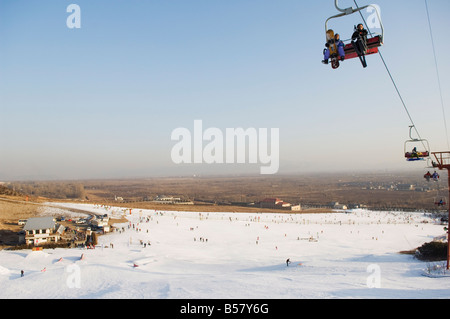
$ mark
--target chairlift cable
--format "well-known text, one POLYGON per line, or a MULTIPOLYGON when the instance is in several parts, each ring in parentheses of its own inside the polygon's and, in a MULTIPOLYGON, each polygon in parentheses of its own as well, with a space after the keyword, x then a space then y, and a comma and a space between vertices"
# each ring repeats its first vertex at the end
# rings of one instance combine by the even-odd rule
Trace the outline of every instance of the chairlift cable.
POLYGON ((439 91, 440 93, 441 106, 443 115, 443 118, 445 129, 447 141, 447 145, 450 150, 450 147, 449 136, 448 132, 446 119, 444 105, 442 90, 439 71, 436 53, 434 40, 431 22, 428 6, 428 2, 429 1, 425 0, 425 4, 428 21, 430 34, 431 41, 432 45, 435 64, 437 78, 439 91))
MULTIPOLYGON (((393 84, 396 91, 408 116, 411 123, 415 130, 419 140, 422 141, 422 145, 424 146, 425 150, 429 151, 426 146, 423 142, 421 137, 414 122, 410 113, 403 98, 393 77, 382 55, 380 49, 378 52, 383 63, 393 84)), ((373 35, 369 28, 365 19, 360 10, 359 13, 371 37, 373 37, 373 35)), ((357 8, 359 8, 358 4, 357 4, 356 0, 353 0, 357 8)))

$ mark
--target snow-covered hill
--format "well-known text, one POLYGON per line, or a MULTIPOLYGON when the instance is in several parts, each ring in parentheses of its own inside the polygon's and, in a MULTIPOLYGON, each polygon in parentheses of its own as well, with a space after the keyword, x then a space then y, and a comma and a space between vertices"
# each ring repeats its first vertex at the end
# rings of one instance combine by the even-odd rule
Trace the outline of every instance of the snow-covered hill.
POLYGON ((125 211, 121 209, 83 204, 71 204, 71 207, 118 216, 124 214, 129 222, 118 225, 119 231, 99 237, 99 245, 94 249, 53 249, 35 252, 29 250, 15 251, 0 251, 0 298, 123 298, 196 299, 211 298, 231 299, 366 298, 450 298, 450 278, 430 278, 422 275, 428 264, 397 252, 415 248, 444 234, 443 226, 421 213, 376 212, 360 210, 330 214, 259 214, 170 212, 134 209, 125 211), (24 277, 19 275, 24 269, 24 277))

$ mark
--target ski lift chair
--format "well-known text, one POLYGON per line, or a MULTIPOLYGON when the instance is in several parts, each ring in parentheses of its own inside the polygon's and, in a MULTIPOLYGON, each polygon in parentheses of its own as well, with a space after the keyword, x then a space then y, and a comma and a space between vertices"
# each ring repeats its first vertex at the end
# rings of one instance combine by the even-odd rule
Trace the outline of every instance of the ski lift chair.
POLYGON ((412 128, 414 128, 414 126, 410 126, 410 131, 409 135, 411 140, 407 140, 404 145, 404 151, 405 157, 407 161, 423 161, 428 158, 430 157, 429 146, 429 142, 425 139, 421 139, 413 138, 412 135, 412 128), (417 150, 418 146, 423 147, 422 150, 417 150), (424 151, 423 149, 424 147, 425 149, 424 151))
POLYGON ((335 6, 337 10, 341 12, 341 13, 331 17, 326 20, 325 25, 325 32, 329 31, 328 26, 328 20, 334 19, 360 12, 361 11, 370 7, 374 9, 376 13, 381 29, 381 34, 377 35, 373 35, 369 38, 367 40, 365 52, 356 52, 358 51, 355 47, 355 45, 351 42, 345 45, 344 49, 345 53, 345 60, 351 59, 359 57, 364 68, 368 66, 365 60, 365 56, 375 54, 379 52, 378 48, 383 45, 384 35, 384 28, 381 19, 379 11, 375 5, 368 5, 354 9, 353 7, 343 9, 338 6, 338 0, 335 0, 335 6))
POLYGON ((434 200, 434 204, 439 207, 446 206, 448 202, 447 199, 448 198, 442 197, 436 197, 434 200))

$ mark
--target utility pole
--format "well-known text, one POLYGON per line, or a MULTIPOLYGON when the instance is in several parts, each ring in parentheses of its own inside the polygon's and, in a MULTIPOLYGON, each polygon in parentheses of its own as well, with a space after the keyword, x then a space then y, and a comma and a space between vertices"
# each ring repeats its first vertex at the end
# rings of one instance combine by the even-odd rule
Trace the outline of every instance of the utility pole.
MULTIPOLYGON (((438 168, 441 170, 447 169, 448 175, 448 179, 449 197, 450 199, 450 151, 446 152, 435 152, 431 153, 435 156, 436 162, 432 162, 433 167, 438 168)), ((447 234, 447 270, 449 270, 450 268, 450 243, 449 239, 450 225, 450 203, 449 205, 448 219, 447 234)))

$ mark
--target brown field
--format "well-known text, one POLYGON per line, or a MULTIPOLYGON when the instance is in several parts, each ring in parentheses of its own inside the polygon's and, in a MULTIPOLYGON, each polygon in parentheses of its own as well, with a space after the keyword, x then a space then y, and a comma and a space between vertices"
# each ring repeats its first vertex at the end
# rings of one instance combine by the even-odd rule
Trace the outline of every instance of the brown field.
MULTIPOLYGON (((28 183, 17 184, 16 189, 27 189, 29 193, 24 193, 22 199, 27 194, 36 201, 40 199, 36 196, 45 196, 39 201, 64 200, 82 200, 88 202, 120 205, 120 202, 114 200, 115 196, 124 198, 124 204, 149 208, 158 207, 147 201, 158 195, 166 195, 194 201, 196 209, 208 209, 217 211, 217 206, 241 206, 247 203, 257 202, 267 197, 276 197, 290 203, 313 207, 324 206, 332 202, 339 202, 345 204, 362 204, 372 208, 434 209, 434 199, 439 196, 448 197, 447 176, 446 172, 441 172, 440 182, 426 182, 421 171, 400 173, 328 174, 288 176, 242 176, 149 178, 135 179, 99 180, 89 180, 65 183, 70 184, 83 185, 78 199, 73 199, 73 194, 56 197, 50 195, 62 192, 54 191, 56 187, 59 191, 65 182, 40 182, 32 188, 23 187, 28 183), (428 191, 406 190, 395 190, 399 184, 415 185, 416 189, 426 187, 428 191)), ((179 205, 173 205, 174 210, 179 205)))
POLYGON ((17 233, 21 230, 23 226, 18 226, 18 219, 25 219, 33 217, 38 216, 38 210, 40 205, 37 203, 29 203, 22 201, 23 197, 3 196, 0 202, 0 250, 4 245, 4 243, 13 242, 17 239, 17 233), (9 200, 21 200, 21 202, 15 202, 9 200))
POLYGON ((144 201, 148 197, 152 198, 158 195, 174 196, 192 200, 197 204, 193 210, 203 209, 216 211, 224 209, 215 206, 241 205, 239 204, 257 202, 267 197, 275 197, 294 204, 300 203, 304 207, 319 207, 327 205, 331 202, 337 202, 345 204, 362 204, 374 209, 424 209, 431 210, 435 209, 434 199, 439 196, 448 196, 446 174, 441 173, 441 179, 440 183, 424 181, 422 172, 413 172, 400 174, 362 174, 358 175, 342 174, 330 174, 294 176, 216 177, 193 177, 114 180, 84 181, 85 193, 89 201, 119 205, 114 196, 122 196, 125 202, 120 205, 147 208, 159 207, 144 201), (429 187, 429 191, 402 190, 392 190, 397 184, 414 184, 416 188, 429 187), (205 205, 210 207, 201 207, 205 205))

